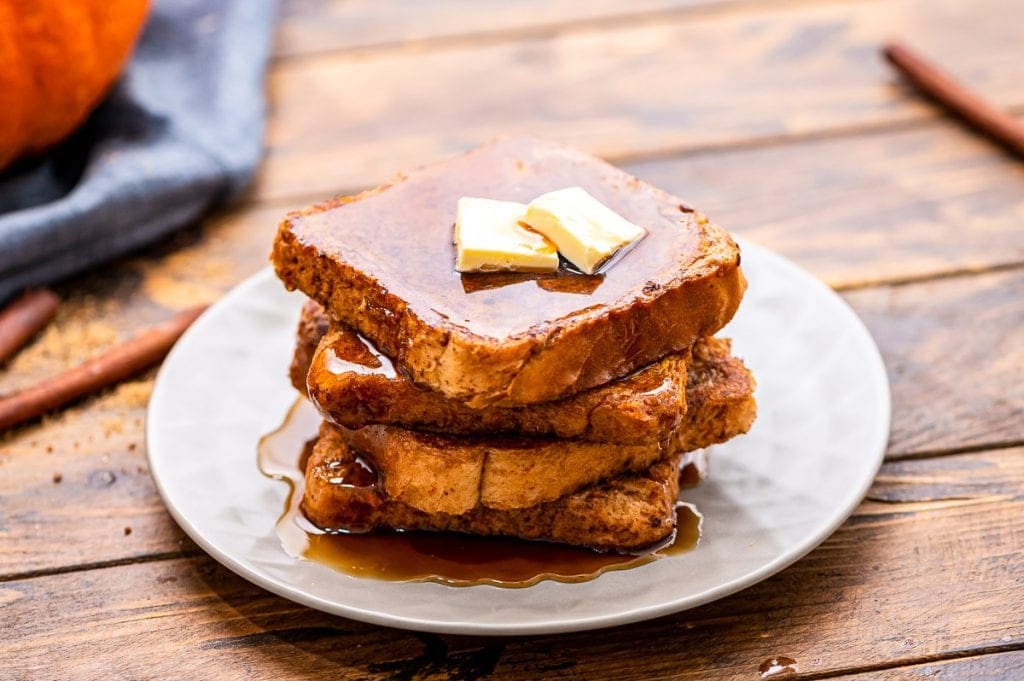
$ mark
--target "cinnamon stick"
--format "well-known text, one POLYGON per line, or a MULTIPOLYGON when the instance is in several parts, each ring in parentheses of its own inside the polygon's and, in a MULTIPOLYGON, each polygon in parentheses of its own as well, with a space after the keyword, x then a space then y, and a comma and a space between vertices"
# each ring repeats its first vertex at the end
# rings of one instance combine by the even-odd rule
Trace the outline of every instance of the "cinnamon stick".
POLYGON ((1024 125, 1012 116, 985 101, 980 95, 961 83, 914 51, 899 43, 890 43, 884 47, 883 52, 888 61, 919 89, 954 114, 958 116, 978 131, 999 143, 1013 153, 1024 157, 1024 125))
POLYGON ((37 289, 24 292, 0 313, 0 365, 2 365, 20 349, 39 331, 47 325, 55 316, 60 300, 52 291, 45 289, 37 289))
POLYGON ((0 400, 0 430, 42 415, 49 411, 83 396, 119 382, 154 364, 163 358, 181 335, 204 310, 203 306, 183 312, 172 318, 115 347, 98 357, 32 387, 0 400))

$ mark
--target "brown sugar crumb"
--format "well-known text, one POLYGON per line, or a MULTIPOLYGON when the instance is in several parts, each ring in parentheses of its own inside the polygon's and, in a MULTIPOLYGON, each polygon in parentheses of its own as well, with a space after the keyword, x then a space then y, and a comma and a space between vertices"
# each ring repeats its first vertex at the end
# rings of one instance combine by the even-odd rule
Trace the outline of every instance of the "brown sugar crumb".
POLYGON ((221 296, 236 280, 234 259, 212 257, 187 247, 158 262, 140 261, 139 266, 144 276, 142 286, 149 298, 163 307, 178 310, 212 302, 221 296))
POLYGON ((51 372, 74 365, 98 354, 114 343, 119 338, 115 327, 97 320, 104 314, 100 304, 93 298, 87 297, 74 304, 62 305, 57 317, 40 335, 37 340, 18 354, 12 361, 10 367, 12 374, 31 375, 40 372, 51 372))
POLYGON ((44 379, 59 373, 100 354, 114 344, 120 338, 116 327, 101 320, 108 317, 117 304, 117 300, 101 301, 95 296, 87 296, 66 301, 61 305, 55 318, 34 340, 11 360, 6 371, 0 377, 0 392, 11 393, 34 386, 44 379))
POLYGON ((58 484, 62 482, 63 478, 62 474, 58 472, 53 474, 52 479, 53 483, 58 484))
POLYGON ((102 425, 104 432, 104 436, 108 438, 113 434, 121 434, 124 430, 124 422, 120 419, 114 418, 112 419, 104 419, 102 425))
MULTIPOLYGON (((147 404, 153 388, 153 380, 143 379, 121 383, 108 395, 104 399, 104 405, 129 409, 136 408, 144 408, 147 404)), ((123 433, 123 423, 118 418, 117 430, 113 432, 123 433)), ((107 427, 106 421, 103 427, 107 427)))

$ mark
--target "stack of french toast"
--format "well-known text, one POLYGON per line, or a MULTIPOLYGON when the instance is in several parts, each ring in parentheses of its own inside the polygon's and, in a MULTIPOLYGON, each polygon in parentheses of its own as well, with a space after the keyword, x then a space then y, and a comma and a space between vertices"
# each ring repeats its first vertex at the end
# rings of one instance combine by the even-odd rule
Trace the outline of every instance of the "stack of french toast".
POLYGON ((337 198, 287 216, 279 228, 271 259, 284 285, 306 294, 291 371, 292 382, 316 407, 325 419, 307 462, 303 512, 315 525, 330 531, 438 530, 552 541, 605 550, 633 551, 665 541, 674 531, 683 455, 747 432, 755 417, 754 377, 731 352, 729 340, 713 336, 733 317, 745 289, 738 247, 725 231, 679 200, 579 151, 527 137, 497 140, 463 156, 395 178, 394 182, 356 196, 337 198), (452 232, 458 199, 473 195, 518 202, 565 186, 581 187, 610 209, 644 229, 646 236, 599 273, 590 275, 568 269, 545 273, 460 273, 454 269, 452 232))

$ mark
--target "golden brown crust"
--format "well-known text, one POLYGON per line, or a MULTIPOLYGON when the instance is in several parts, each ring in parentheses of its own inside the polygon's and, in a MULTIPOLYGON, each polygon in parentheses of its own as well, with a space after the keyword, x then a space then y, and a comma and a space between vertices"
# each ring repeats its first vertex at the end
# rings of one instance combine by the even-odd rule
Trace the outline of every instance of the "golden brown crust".
POLYGON ((460 514, 479 506, 500 509, 523 508, 550 501, 592 484, 628 472, 642 471, 668 455, 705 447, 747 431, 757 410, 752 396, 754 385, 751 375, 739 360, 731 356, 729 340, 707 339, 696 344, 692 379, 688 382, 686 399, 695 407, 667 439, 635 446, 559 439, 496 436, 465 437, 428 433, 380 424, 342 432, 348 442, 379 470, 384 495, 426 512, 460 514))
POLYGON ((705 338, 694 344, 686 392, 689 411, 675 432, 678 448, 685 452, 724 442, 749 430, 756 418, 757 406, 753 395, 757 381, 740 359, 731 355, 731 340, 720 338, 705 338))
MULTIPOLYGON (((271 257, 277 273, 288 289, 299 289, 325 306, 333 316, 358 330, 399 363, 414 381, 474 407, 521 405, 556 400, 622 377, 670 353, 682 351, 700 337, 712 335, 732 318, 746 286, 739 265, 739 249, 726 232, 688 209, 681 209, 679 201, 600 161, 568 149, 527 139, 501 141, 434 168, 411 174, 409 179, 353 198, 339 199, 287 217, 279 227, 271 257), (454 199, 447 195, 470 180, 482 191, 545 191, 552 182, 587 184, 588 190, 626 213, 632 208, 659 225, 619 265, 611 267, 598 290, 614 296, 601 304, 591 304, 592 296, 536 292, 544 287, 519 289, 532 297, 518 310, 506 302, 498 307, 506 320, 533 306, 542 308, 557 301, 577 308, 513 332, 492 336, 476 317, 481 309, 473 295, 473 311, 454 320, 436 311, 434 303, 417 304, 394 291, 402 285, 400 273, 381 277, 371 264, 355 265, 353 259, 361 247, 373 247, 372 240, 356 243, 361 231, 379 229, 405 214, 454 209, 454 199), (358 203, 361 218, 375 223, 337 232, 358 203), (642 265, 655 255, 660 260, 646 275, 642 265)), ((417 248, 451 248, 438 230, 451 230, 447 215, 430 222, 432 230, 417 243, 417 248)), ((448 267, 449 251, 439 250, 424 261, 409 264, 414 269, 448 267)), ((415 289, 437 297, 438 282, 415 289)), ((456 286, 440 276, 437 281, 456 286)))
MULTIPOLYGON (((377 487, 357 489, 329 485, 326 465, 331 462, 343 466, 355 456, 349 446, 349 433, 325 423, 308 469, 304 508, 311 521, 324 528, 354 527, 359 529, 392 528, 450 530, 483 534, 498 534, 608 548, 630 549, 656 542, 671 532, 678 484, 675 473, 682 452, 722 442, 748 430, 756 414, 753 379, 741 361, 731 356, 728 340, 704 338, 695 349, 687 389, 690 408, 675 434, 675 443, 669 454, 641 473, 622 474, 546 502, 512 510, 491 508, 479 503, 466 513, 428 512, 388 496, 386 472, 377 487)), ((436 465, 430 478, 436 495, 444 495, 445 479, 458 484, 457 476, 444 475, 443 465, 436 465)), ((529 476, 530 483, 542 483, 538 476, 529 476)), ((439 447, 435 454, 442 457, 446 448, 439 447)), ((478 459, 483 470, 484 451, 478 459)), ((470 465, 471 476, 479 469, 470 465)))
POLYGON ((478 506, 500 509, 523 508, 553 500, 586 486, 628 471, 644 470, 674 450, 670 440, 636 445, 623 445, 570 440, 513 437, 464 437, 425 433, 392 426, 376 425, 343 432, 345 439, 379 471, 384 493, 390 498, 428 512, 465 513, 478 506))
POLYGON ((289 377, 293 386, 303 394, 307 394, 306 378, 316 350, 316 342, 311 342, 312 339, 320 339, 328 332, 329 320, 323 313, 323 308, 313 301, 307 300, 302 309, 297 331, 297 343, 289 369, 289 377))
POLYGON ((663 441, 675 427, 686 410, 686 368, 689 352, 673 354, 618 381, 553 402, 517 407, 486 407, 478 410, 433 391, 422 388, 391 367, 388 359, 374 355, 355 332, 336 322, 324 336, 328 320, 321 306, 311 302, 304 306, 290 378, 298 390, 307 393, 324 416, 341 427, 358 428, 365 425, 384 424, 448 434, 472 435, 511 433, 633 445, 663 441))
POLYGON ((534 540, 545 540, 604 549, 628 550, 641 548, 665 539, 674 529, 676 499, 679 487, 678 473, 679 455, 664 459, 642 473, 620 476, 603 484, 595 485, 549 502, 514 510, 498 510, 480 506, 464 514, 428 513, 387 497, 374 487, 353 488, 329 484, 330 479, 338 475, 338 469, 353 463, 354 455, 341 432, 325 423, 307 466, 303 510, 314 524, 330 529, 355 528, 360 530, 391 529, 452 531, 484 535, 502 535, 534 540))

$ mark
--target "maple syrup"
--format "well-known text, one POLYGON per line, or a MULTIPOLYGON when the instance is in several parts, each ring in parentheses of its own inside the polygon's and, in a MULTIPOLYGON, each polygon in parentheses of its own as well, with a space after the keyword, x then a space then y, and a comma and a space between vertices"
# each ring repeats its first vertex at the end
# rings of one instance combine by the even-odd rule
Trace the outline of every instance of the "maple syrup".
MULTIPOLYGON (((709 248, 705 217, 681 208, 676 199, 603 163, 579 153, 524 137, 507 139, 443 163, 416 171, 380 191, 289 216, 286 227, 293 240, 319 252, 320 256, 386 284, 386 293, 364 297, 361 312, 368 319, 386 319, 394 314, 383 298, 403 300, 403 314, 429 325, 465 325, 468 332, 484 338, 501 339, 515 338, 563 319, 602 319, 631 305, 647 305, 651 295, 663 286, 674 289, 681 280, 696 276, 709 248), (646 236, 613 256, 596 275, 583 275, 563 267, 559 273, 476 273, 464 275, 454 269, 455 251, 452 236, 458 199, 469 196, 527 203, 550 190, 578 185, 611 210, 647 231, 646 236)), ((622 344, 639 348, 639 361, 608 368, 611 378, 663 356, 668 349, 639 325, 632 325, 622 344)), ((676 349, 689 344, 680 338, 676 349)))
POLYGON ((759 674, 761 679, 780 679, 791 678, 798 674, 798 667, 795 659, 785 656, 779 656, 765 659, 759 667, 759 674))
POLYGON ((680 471, 679 476, 681 490, 696 487, 707 475, 708 459, 707 454, 707 450, 701 449, 684 454, 680 463, 680 471))
MULTIPOLYGON (((287 482, 290 494, 275 528, 286 552, 296 558, 317 561, 349 575, 395 581, 429 581, 458 586, 485 584, 506 587, 526 587, 545 579, 566 582, 588 581, 605 572, 639 566, 666 556, 689 551, 699 543, 701 516, 692 505, 678 502, 676 532, 665 541, 638 553, 603 552, 551 543, 440 532, 406 531, 383 533, 326 532, 310 523, 301 511, 305 467, 322 418, 308 402, 301 398, 291 407, 281 427, 261 439, 259 446, 259 466, 264 475, 287 482)), ((373 488, 377 477, 369 463, 360 460, 357 466, 349 466, 336 484, 373 488)), ((680 473, 690 487, 701 479, 697 459, 691 457, 680 473)))

